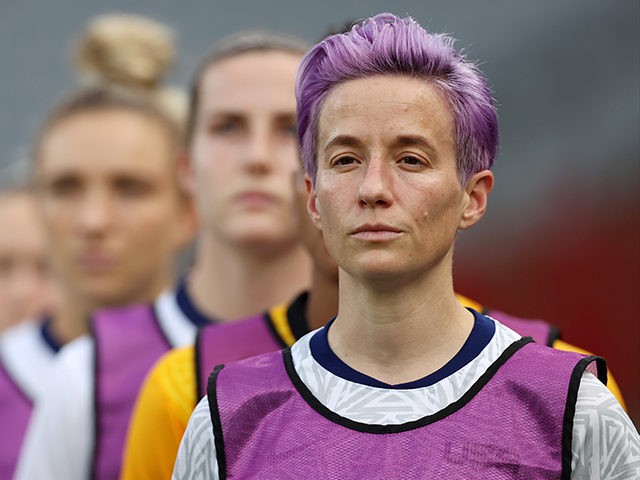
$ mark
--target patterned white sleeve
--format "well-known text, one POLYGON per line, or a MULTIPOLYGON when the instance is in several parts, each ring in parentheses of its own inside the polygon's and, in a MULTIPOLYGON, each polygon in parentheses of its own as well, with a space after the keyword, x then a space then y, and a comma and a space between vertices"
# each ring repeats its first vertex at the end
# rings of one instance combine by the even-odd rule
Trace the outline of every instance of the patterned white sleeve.
POLYGON ((630 419, 612 393, 597 379, 590 372, 585 372, 581 380, 576 403, 576 409, 574 418, 572 452, 572 479, 609 480, 640 479, 640 436, 630 419))
POLYGON ((218 468, 216 454, 215 445, 208 400, 206 395, 198 404, 192 414, 179 448, 171 480, 199 480, 204 479, 219 480, 218 468))

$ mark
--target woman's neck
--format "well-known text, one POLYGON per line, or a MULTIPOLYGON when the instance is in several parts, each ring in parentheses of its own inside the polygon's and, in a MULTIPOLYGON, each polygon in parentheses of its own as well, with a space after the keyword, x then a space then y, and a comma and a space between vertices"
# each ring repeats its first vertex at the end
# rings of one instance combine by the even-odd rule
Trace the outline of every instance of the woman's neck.
POLYGON ((61 297, 56 303, 54 310, 51 314, 49 327, 56 340, 62 345, 68 343, 76 338, 89 332, 89 325, 90 319, 93 309, 90 305, 79 300, 71 301, 61 297))
POLYGON ((393 384, 405 383, 424 377, 445 365, 460 349, 468 337, 473 327, 473 315, 458 302, 454 293, 450 273, 415 280, 401 286, 385 288, 379 283, 374 286, 361 283, 342 271, 338 317, 329 331, 329 343, 335 354, 354 369, 386 383, 393 384))
POLYGON ((271 255, 255 254, 246 250, 234 250, 203 239, 198 246, 195 265, 188 279, 187 289, 195 304, 208 316, 222 322, 240 319, 263 311, 279 303, 290 301, 295 295, 309 287, 311 275, 311 262, 307 254, 298 244, 271 255))

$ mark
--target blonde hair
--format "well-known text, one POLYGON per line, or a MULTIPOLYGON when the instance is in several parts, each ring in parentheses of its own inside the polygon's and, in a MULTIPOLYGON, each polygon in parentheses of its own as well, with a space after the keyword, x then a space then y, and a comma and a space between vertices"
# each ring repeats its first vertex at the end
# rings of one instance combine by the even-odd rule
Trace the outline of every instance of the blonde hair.
POLYGON ((148 96, 182 125, 185 121, 187 104, 185 93, 178 88, 165 86, 164 78, 176 60, 176 50, 173 32, 168 26, 146 17, 130 14, 107 14, 95 17, 88 23, 77 41, 74 56, 74 65, 84 86, 127 90, 148 96))

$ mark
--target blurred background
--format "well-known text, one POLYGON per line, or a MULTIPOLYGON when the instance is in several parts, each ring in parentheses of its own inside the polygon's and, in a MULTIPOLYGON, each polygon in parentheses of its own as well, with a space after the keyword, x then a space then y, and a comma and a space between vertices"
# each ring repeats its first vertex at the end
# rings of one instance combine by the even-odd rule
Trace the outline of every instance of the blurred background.
POLYGON ((28 157, 29 145, 43 114, 54 101, 78 84, 71 63, 71 46, 88 20, 99 13, 122 12, 144 14, 172 26, 180 52, 169 83, 184 87, 201 57, 215 39, 240 29, 260 27, 297 34, 313 42, 348 21, 383 11, 412 16, 428 29, 452 34, 471 59, 478 59, 494 91, 500 115, 501 152, 495 167, 496 183, 487 217, 476 228, 461 234, 455 264, 456 290, 485 304, 518 315, 546 319, 560 328, 564 340, 605 356, 619 382, 636 426, 640 423, 640 187, 640 1, 581 0, 514 2, 509 0, 432 2, 424 0, 325 0, 321 2, 285 0, 230 2, 215 0, 149 0, 100 2, 96 0, 0 0, 0 173, 5 177, 15 174, 7 165, 28 157))

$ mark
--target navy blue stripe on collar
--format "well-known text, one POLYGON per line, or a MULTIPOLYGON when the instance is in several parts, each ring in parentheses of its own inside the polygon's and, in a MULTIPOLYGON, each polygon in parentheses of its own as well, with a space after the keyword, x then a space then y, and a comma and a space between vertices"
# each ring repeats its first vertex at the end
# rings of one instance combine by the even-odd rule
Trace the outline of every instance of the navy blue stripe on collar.
POLYGON ((495 325, 492 320, 472 309, 468 309, 474 314, 474 325, 469 336, 457 354, 441 368, 429 375, 414 381, 396 385, 390 385, 355 370, 339 359, 331 349, 328 342, 327 334, 333 320, 320 330, 314 334, 310 341, 310 347, 313 358, 324 368, 340 378, 351 382, 379 388, 392 389, 408 389, 426 387, 436 383, 456 372, 476 358, 489 342, 495 333, 495 325))
POLYGON ((187 290, 186 275, 180 278, 176 287, 176 301, 180 309, 183 313, 195 326, 199 327, 218 322, 215 318, 210 318, 198 309, 190 297, 187 290))
POLYGON ((50 347, 53 352, 57 353, 62 347, 63 343, 58 340, 55 336, 51 328, 51 318, 45 317, 41 323, 40 332, 42 338, 46 344, 50 347))

